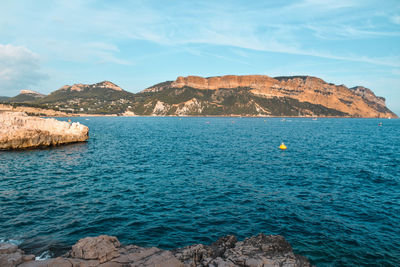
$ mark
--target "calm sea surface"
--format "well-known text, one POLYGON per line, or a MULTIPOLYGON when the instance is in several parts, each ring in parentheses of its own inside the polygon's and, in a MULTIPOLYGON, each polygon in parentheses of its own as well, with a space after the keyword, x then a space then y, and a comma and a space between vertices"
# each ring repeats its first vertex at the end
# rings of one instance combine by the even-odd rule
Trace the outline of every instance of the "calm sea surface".
POLYGON ((20 243, 21 248, 37 255, 45 252, 54 256, 64 252, 81 237, 104 234, 115 235, 124 243, 171 248, 197 243, 209 243, 224 235, 235 234, 241 239, 262 232, 268 234, 282 234, 292 245, 296 253, 309 257, 317 266, 369 265, 400 266, 400 120, 352 119, 317 119, 294 118, 283 121, 278 118, 113 118, 99 117, 95 118, 73 118, 90 127, 90 140, 86 143, 39 150, 0 152, 0 241, 20 243), (283 140, 287 146, 286 152, 277 148, 283 140))

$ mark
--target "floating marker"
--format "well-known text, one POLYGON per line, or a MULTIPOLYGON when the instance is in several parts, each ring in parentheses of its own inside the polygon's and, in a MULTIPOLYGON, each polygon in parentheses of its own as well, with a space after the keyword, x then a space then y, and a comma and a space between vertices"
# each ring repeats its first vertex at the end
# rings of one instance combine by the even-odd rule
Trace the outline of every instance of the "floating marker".
POLYGON ((287 149, 286 145, 282 142, 280 146, 278 147, 282 150, 286 150, 287 149))

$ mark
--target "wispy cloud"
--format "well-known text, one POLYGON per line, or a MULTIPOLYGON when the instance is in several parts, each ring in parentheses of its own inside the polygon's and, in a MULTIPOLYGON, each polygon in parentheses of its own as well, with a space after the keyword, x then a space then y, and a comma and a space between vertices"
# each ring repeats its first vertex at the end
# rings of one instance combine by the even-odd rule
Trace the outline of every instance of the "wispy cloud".
POLYGON ((248 61, 258 65, 257 73, 261 69, 275 67, 268 62, 257 62, 258 58, 288 58, 288 68, 292 67, 295 62, 307 60, 313 63, 323 61, 338 65, 367 66, 372 65, 390 72, 392 68, 400 68, 400 50, 398 46, 400 35, 398 27, 400 23, 400 7, 395 0, 382 1, 376 0, 361 1, 347 0, 253 1, 249 2, 235 1, 172 1, 165 3, 156 0, 118 1, 93 0, 85 1, 58 1, 45 7, 32 1, 22 0, 9 2, 7 9, 11 12, 5 12, 0 19, 0 26, 9 25, 13 27, 0 27, 1 42, 28 47, 52 64, 50 68, 64 68, 75 76, 78 68, 97 67, 111 76, 112 70, 108 71, 108 67, 131 70, 140 68, 137 63, 163 65, 159 60, 167 61, 176 74, 182 70, 182 64, 174 64, 176 54, 180 57, 178 61, 188 65, 187 58, 192 59, 194 54, 204 61, 208 58, 218 58, 225 62, 226 69, 231 66, 230 62, 234 62, 248 69, 248 61))
POLYGON ((391 21, 396 24, 400 24, 400 15, 395 15, 391 17, 391 21))
POLYGON ((319 38, 328 40, 359 39, 373 38, 384 37, 400 37, 400 32, 396 31, 382 31, 372 30, 369 28, 361 27, 357 27, 349 25, 314 25, 310 24, 305 26, 305 28, 311 30, 315 36, 319 38))
POLYGON ((320 11, 330 11, 339 9, 355 7, 358 4, 354 1, 350 0, 326 0, 322 1, 318 0, 305 0, 298 3, 296 3, 290 6, 291 8, 302 9, 317 9, 320 11))
POLYGON ((21 89, 28 88, 37 84, 48 76, 40 71, 40 63, 39 56, 23 46, 17 46, 0 44, 0 88, 10 94, 16 94, 21 89))

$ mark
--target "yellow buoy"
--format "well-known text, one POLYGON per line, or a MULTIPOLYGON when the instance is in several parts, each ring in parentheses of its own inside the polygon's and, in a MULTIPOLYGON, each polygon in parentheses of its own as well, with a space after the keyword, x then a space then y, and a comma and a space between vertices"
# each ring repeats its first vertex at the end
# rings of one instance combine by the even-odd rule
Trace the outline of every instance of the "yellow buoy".
POLYGON ((286 150, 287 149, 286 145, 282 142, 280 146, 278 147, 282 150, 286 150))

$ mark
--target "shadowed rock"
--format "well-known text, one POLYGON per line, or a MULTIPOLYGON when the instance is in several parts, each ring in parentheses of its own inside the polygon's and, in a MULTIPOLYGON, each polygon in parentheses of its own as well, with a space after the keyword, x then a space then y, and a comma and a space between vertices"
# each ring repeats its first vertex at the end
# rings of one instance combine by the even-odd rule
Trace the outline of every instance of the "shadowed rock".
POLYGON ((21 149, 48 146, 53 146, 70 143, 86 141, 88 137, 89 128, 79 123, 72 123, 64 122, 53 119, 47 119, 35 117, 30 117, 23 113, 13 112, 2 112, 0 115, 0 149, 21 149))
POLYGON ((27 261, 31 261, 34 259, 34 255, 25 255, 23 251, 21 250, 15 245, 4 243, 0 245, 0 266, 3 267, 13 267, 27 261))
POLYGON ((160 249, 155 247, 145 248, 134 245, 121 246, 117 238, 104 235, 96 237, 88 237, 80 240, 73 246, 71 251, 63 258, 59 257, 42 261, 33 261, 33 255, 26 256, 16 246, 8 245, 0 247, 1 259, 0 266, 39 267, 51 267, 61 266, 72 267, 79 266, 86 267, 99 266, 106 267, 145 266, 176 267, 221 266, 241 266, 256 267, 269 266, 306 267, 311 266, 307 258, 293 253, 291 246, 282 236, 277 236, 260 234, 238 242, 235 236, 226 236, 221 238, 209 246, 201 244, 193 245, 169 251, 160 249))

